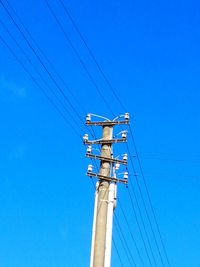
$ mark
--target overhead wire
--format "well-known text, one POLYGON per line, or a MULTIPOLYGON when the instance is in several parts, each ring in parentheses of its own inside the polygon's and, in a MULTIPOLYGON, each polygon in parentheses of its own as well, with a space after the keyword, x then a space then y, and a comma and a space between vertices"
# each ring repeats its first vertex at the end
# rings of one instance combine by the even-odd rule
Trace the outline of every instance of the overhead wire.
POLYGON ((64 98, 73 111, 77 116, 81 122, 85 125, 81 117, 68 98, 65 93, 59 85, 56 80, 47 68, 43 61, 42 61, 40 57, 27 38, 24 33, 20 28, 17 22, 16 22, 11 14, 7 8, 2 1, 3 0, 0 0, 0 3, 7 14, 22 36, 31 50, 34 54, 44 69, 46 73, 47 73, 49 77, 52 81, 53 83, 64 98))
MULTIPOLYGON (((19 16, 16 11, 9 2, 8 0, 4 0, 12 11, 30 38, 33 43, 44 58, 48 63, 58 77, 62 82, 67 91, 69 92, 72 97, 76 102, 78 105, 84 112, 86 115, 86 111, 85 109, 78 99, 77 99, 72 91, 66 83, 65 81, 56 69, 54 65, 49 59, 33 37, 32 35, 19 16)), ((3 26, 14 41, 20 49, 27 59, 27 55, 25 55, 25 53, 22 48, 16 41, 9 31, 8 28, 6 28, 5 24, 2 23, 3 26)), ((91 131, 89 128, 89 131, 93 137, 95 137, 95 133, 93 127, 91 127, 91 131)), ((44 80, 44 79, 41 74, 37 71, 38 74, 45 84, 47 83, 44 80)), ((28 59, 29 63, 31 63, 31 61, 32 60, 28 59)), ((84 125, 84 123, 81 119, 81 121, 84 125)), ((36 69, 35 67, 34 65, 34 69, 36 69)), ((56 94, 52 92, 54 95, 56 94)), ((76 120, 76 124, 78 124, 76 120)), ((59 102, 61 102, 60 99, 59 102)), ((66 107, 63 108, 66 109, 66 107)), ((68 113, 69 115, 71 114, 69 113, 68 113)), ((33 64, 32 65, 33 67, 33 64)), ((63 104, 62 105, 63 107, 63 104)), ((79 118, 80 120, 80 117, 79 118)))
MULTIPOLYGON (((131 194, 129 188, 128 189, 128 194, 130 199, 131 205, 136 222, 141 238, 144 246, 145 252, 147 256, 150 266, 153 267, 153 266, 150 255, 148 251, 147 247, 143 234, 139 221, 134 204, 134 202, 131 194)), ((152 257, 153 258, 154 266, 157 266, 156 259, 155 261, 155 256, 151 244, 144 221, 142 214, 137 198, 135 194, 134 195, 134 199, 135 199, 138 210, 142 224, 147 241, 148 246, 152 257)))
MULTIPOLYGON (((71 40, 67 34, 64 28, 60 22, 57 16, 49 4, 50 3, 46 0, 44 0, 51 14, 55 20, 59 27, 63 33, 67 41, 70 45, 77 57, 78 57, 79 61, 88 75, 90 79, 93 83, 98 92, 99 92, 99 88, 96 83, 92 76, 91 75, 85 64, 79 54, 77 50, 73 44, 71 40)), ((107 101, 104 101, 105 100, 101 92, 100 93, 100 97, 102 98, 106 105, 107 107, 108 105, 109 109, 114 116, 114 114, 112 110, 111 111, 110 105, 107 104, 107 101)))
POLYGON ((84 112, 85 114, 87 113, 85 109, 81 103, 74 94, 73 92, 67 84, 63 77, 61 75, 57 70, 54 65, 46 55, 45 53, 38 44, 36 40, 35 40, 30 32, 26 26, 23 22, 19 15, 18 15, 16 11, 13 7, 9 2, 8 0, 4 0, 20 23, 29 37, 30 39, 33 43, 37 49, 44 58, 48 63, 51 68, 57 76, 61 81, 66 89, 74 100, 78 105, 84 112))
MULTIPOLYGON (((159 236, 164 252, 165 256, 167 260, 168 265, 170 266, 170 263, 166 248, 162 236, 158 222, 155 212, 150 195, 150 193, 147 184, 146 180, 142 166, 140 158, 138 152, 137 148, 133 134, 133 132, 130 126, 129 125, 129 129, 133 142, 134 148, 138 162, 139 166, 143 181, 147 195, 150 205, 154 220, 156 224, 157 229, 159 236)), ((136 182, 138 183, 138 181, 136 178, 136 182)))
MULTIPOLYGON (((133 162, 132 157, 130 157, 130 160, 134 174, 138 189, 139 189, 140 196, 144 207, 145 213, 147 217, 151 230, 152 234, 153 234, 153 238, 156 245, 156 247, 158 251, 159 256, 162 266, 166 266, 164 264, 163 258, 161 254, 161 253, 157 240, 154 229, 153 228, 153 227, 147 208, 143 195, 141 187, 138 180, 138 176, 137 176, 133 162)), ((130 151, 128 146, 127 144, 127 149, 129 153, 130 156, 130 151)), ((133 186, 132 182, 130 182, 130 183, 132 188, 134 191, 133 186)))
POLYGON ((132 239, 133 243, 135 247, 139 258, 143 267, 145 266, 144 263, 143 259, 137 244, 132 232, 131 228, 126 215, 124 211, 122 204, 121 206, 121 202, 118 196, 118 200, 119 206, 121 210, 125 221, 128 227, 129 232, 132 239))
MULTIPOLYGON (((76 55, 78 57, 79 61, 88 75, 90 79, 94 85, 98 92, 99 92, 99 88, 95 81, 88 70, 85 64, 80 56, 80 55, 73 44, 71 40, 67 34, 64 28, 60 22, 57 16, 49 4, 50 3, 46 0, 44 0, 51 14, 57 23, 59 27, 63 33, 68 42, 76 55)), ((100 96, 108 107, 112 114, 114 115, 113 111, 112 110, 105 100, 105 99, 101 92, 100 91, 100 96)), ((160 254, 160 249, 159 251, 159 256, 160 254)))
POLYGON ((118 258, 120 262, 121 266, 122 267, 124 266, 123 263, 122 259, 119 252, 118 248, 117 248, 115 240, 114 240, 112 236, 112 241, 117 254, 118 258))
MULTIPOLYGON (((159 231, 160 235, 161 237, 161 233, 159 231)), ((0 1, 1 3, 2 5, 2 1, 0 1)), ((156 224, 157 226, 159 225, 157 224, 156 224)), ((164 245, 164 244, 165 243, 161 244, 164 245)), ((76 115, 77 115, 77 114, 76 113, 76 115)), ((155 216, 155 213, 154 214, 155 216)), ((154 217, 154 219, 155 219, 155 218, 154 217)), ((168 261, 168 263, 169 263, 169 262, 168 261)))
POLYGON ((66 14, 70 20, 75 29, 79 36, 82 41, 87 49, 89 53, 89 54, 93 60, 102 76, 106 82, 116 99, 121 106, 124 111, 126 111, 126 109, 124 105, 120 99, 115 91, 115 90, 111 83, 105 74, 103 70, 97 60, 94 54, 89 46, 86 41, 84 37, 81 32, 72 16, 66 6, 62 0, 58 0, 61 4, 66 14))
POLYGON ((116 229, 118 229, 117 231, 119 232, 119 236, 122 244, 123 244, 124 249, 126 253, 127 258, 131 267, 132 266, 134 265, 136 267, 136 264, 133 256, 128 244, 124 235, 120 226, 119 221, 117 217, 116 213, 114 213, 114 224, 116 225, 116 229))
POLYGON ((98 85, 93 77, 90 73, 87 67, 81 57, 79 53, 73 44, 71 40, 68 35, 63 26, 59 20, 56 14, 53 10, 49 4, 48 0, 44 0, 44 1, 52 16, 56 22, 60 29, 63 33, 65 37, 66 40, 70 46, 77 57, 80 63, 87 74, 90 80, 97 91, 99 95, 102 99, 105 105, 112 114, 114 114, 111 108, 109 103, 105 98, 98 85))
MULTIPOLYGON (((55 92, 48 84, 36 67, 32 62, 30 58, 23 49, 18 42, 14 37, 10 31, 6 26, 0 18, 0 24, 8 34, 13 41, 19 49, 24 56, 28 62, 33 68, 34 70, 43 82, 48 90, 52 93, 62 107, 69 116, 70 118, 70 113, 69 111, 58 96, 55 92)), ((81 130, 80 126, 77 121, 74 121, 74 122, 78 128, 82 131, 82 128, 81 130)))
MULTIPOLYGON (((22 61, 18 58, 14 52, 5 40, 0 36, 0 39, 14 57, 17 61, 22 67, 27 74, 28 74, 31 79, 37 86, 42 92, 48 100, 59 113, 71 127, 80 138, 81 138, 77 131, 75 129, 67 119, 66 121, 66 117, 63 114, 47 94, 45 90, 42 88, 38 82, 31 73, 25 66, 22 61)), ((0 23, 15 43, 26 59, 29 62, 36 72, 40 77, 45 84, 47 86, 48 86, 47 82, 44 80, 39 72, 32 63, 30 58, 27 55, 19 44, 8 29, 2 21, 0 19, 0 23)), ((113 243, 120 261, 120 262, 123 267, 122 261, 120 257, 119 252, 113 239, 113 243)), ((55 91, 50 90, 58 100, 57 95, 53 92, 55 91)), ((64 107, 61 101, 58 102, 64 107)))
MULTIPOLYGON (((87 49, 89 53, 89 54, 93 60, 102 76, 107 84, 109 88, 112 92, 115 98, 118 102, 124 111, 126 109, 124 105, 118 96, 115 89, 114 88, 102 69, 96 58, 94 54, 87 43, 84 37, 76 23, 66 6, 62 0, 58 0, 62 6, 66 14, 67 15, 79 36, 82 41, 87 49)), ((170 266, 170 263, 166 248, 161 233, 157 218, 153 207, 152 202, 148 188, 146 183, 144 174, 139 155, 137 151, 137 149, 134 137, 131 129, 130 127, 131 137, 133 140, 134 145, 134 149, 135 149, 140 170, 144 181, 145 187, 150 205, 153 215, 153 216, 156 226, 159 236, 164 253, 167 260, 168 265, 170 266)), ((159 250, 159 253, 161 260, 163 266, 163 261, 159 250)))
POLYGON ((66 117, 49 96, 43 88, 34 77, 31 73, 26 67, 21 60, 17 57, 15 53, 5 40, 3 39, 1 35, 0 36, 0 41, 2 42, 12 55, 22 68, 28 75, 33 82, 40 90, 47 99, 51 104, 54 108, 64 120, 71 128, 78 137, 81 138, 80 134, 79 133, 69 120, 66 117))
MULTIPOLYGON (((7 14, 11 20, 26 42, 28 46, 36 57, 47 74, 52 81, 55 86, 58 90, 61 95, 67 103, 68 105, 73 111, 84 126, 85 127, 86 127, 84 122, 80 115, 71 102, 65 93, 56 80, 53 76, 51 72, 50 72, 45 64, 37 53, 33 46, 32 46, 30 42, 20 27, 11 14, 8 9, 2 1, 3 0, 0 0, 0 3, 7 14)), ((72 120, 78 125, 77 121, 71 115, 68 110, 68 113, 72 120)), ((50 60, 45 56, 46 60, 51 64, 50 60)), ((29 36, 31 36, 32 41, 33 39, 29 31, 29 36)), ((66 89, 69 90, 69 87, 66 86, 66 89)), ((90 131, 93 136, 93 133, 90 129, 90 131)), ((66 107, 65 106, 65 111, 67 111, 66 107)), ((7 0, 5 1, 8 3, 9 3, 7 0)), ((42 77, 43 81, 45 80, 42 77)), ((10 3, 9 6, 11 7, 10 3)), ((37 47, 39 48, 38 44, 37 47)), ((17 14, 16 11, 15 14, 17 14)), ((42 51, 41 48, 40 51, 42 51)), ((59 102, 61 102, 60 99, 59 102)), ((30 64, 30 59, 29 62, 30 64)))

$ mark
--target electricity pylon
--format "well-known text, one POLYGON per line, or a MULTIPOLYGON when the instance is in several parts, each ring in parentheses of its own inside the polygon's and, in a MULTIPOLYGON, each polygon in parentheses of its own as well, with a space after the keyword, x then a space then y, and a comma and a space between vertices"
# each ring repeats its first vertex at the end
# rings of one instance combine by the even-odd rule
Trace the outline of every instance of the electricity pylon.
POLYGON ((113 144, 126 142, 126 131, 121 131, 121 138, 113 138, 113 127, 117 125, 129 124, 129 114, 125 113, 124 115, 119 116, 113 120, 110 120, 106 118, 92 114, 87 114, 86 119, 86 126, 102 126, 102 139, 88 141, 88 134, 84 134, 83 140, 84 144, 88 146, 86 155, 88 158, 95 159, 100 161, 100 168, 99 173, 94 173, 92 164, 88 165, 87 175, 90 177, 96 177, 98 180, 96 184, 95 200, 93 225, 91 250, 90 267, 110 267, 111 259, 112 233, 113 217, 113 213, 116 206, 116 192, 117 188, 116 184, 119 183, 128 184, 128 172, 125 170, 123 179, 116 178, 116 172, 119 168, 120 164, 125 165, 127 164, 127 154, 124 154, 122 159, 114 158, 113 155, 113 144), (92 145, 101 145, 100 155, 93 154, 92 145), (102 121, 92 121, 91 119, 92 115, 105 119, 102 121))

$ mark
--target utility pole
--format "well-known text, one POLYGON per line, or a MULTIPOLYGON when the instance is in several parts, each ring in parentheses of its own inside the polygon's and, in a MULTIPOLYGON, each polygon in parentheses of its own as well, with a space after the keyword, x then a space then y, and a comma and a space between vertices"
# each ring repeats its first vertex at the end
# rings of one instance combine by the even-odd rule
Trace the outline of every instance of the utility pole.
MULTIPOLYGON (((100 179, 98 191, 97 209, 96 220, 96 226, 94 246, 94 253, 93 266, 99 267, 104 266, 105 249, 106 239, 106 231, 107 215, 108 201, 109 185, 109 181, 104 180, 100 179)), ((110 162, 105 160, 106 161, 101 161, 100 168, 100 175, 109 176, 110 176, 110 167, 111 163, 110 162)), ((107 144, 102 144, 101 155, 101 157, 107 158, 111 159, 111 144, 109 143, 107 144)), ((111 140, 112 138, 112 128, 109 126, 104 126, 103 129, 103 140, 111 140)))
POLYGON ((83 138, 85 145, 88 145, 86 156, 92 159, 100 160, 100 169, 98 174, 92 171, 93 167, 90 163, 87 174, 90 177, 94 177, 98 178, 95 195, 95 203, 94 212, 92 241, 91 254, 90 267, 110 267, 111 255, 112 233, 113 214, 116 201, 116 183, 120 182, 121 183, 127 184, 128 173, 124 172, 124 178, 120 179, 116 178, 116 171, 120 164, 127 165, 127 154, 125 154, 122 160, 114 158, 112 145, 115 143, 122 143, 126 142, 126 131, 122 131, 122 137, 117 139, 113 139, 113 127, 116 125, 129 124, 129 114, 127 113, 118 117, 111 121, 106 118, 92 114, 87 114, 86 119, 86 126, 102 126, 102 138, 97 140, 89 141, 86 133, 83 138), (100 156, 92 153, 92 145, 101 145, 101 149, 100 156), (91 115, 99 117, 105 121, 91 122, 91 115), (124 120, 120 119, 124 117, 124 120))

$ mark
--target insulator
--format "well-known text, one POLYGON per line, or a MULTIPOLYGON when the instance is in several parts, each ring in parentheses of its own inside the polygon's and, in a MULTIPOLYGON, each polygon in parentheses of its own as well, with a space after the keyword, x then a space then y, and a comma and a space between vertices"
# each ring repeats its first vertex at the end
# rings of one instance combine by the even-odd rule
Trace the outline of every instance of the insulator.
POLYGON ((127 180, 128 178, 128 172, 124 172, 124 179, 127 180))
POLYGON ((93 167, 90 163, 88 166, 88 170, 86 171, 91 172, 92 172, 93 168, 93 167))
POLYGON ((125 113, 124 118, 126 119, 124 120, 129 120, 129 113, 125 113))
POLYGON ((91 114, 88 113, 86 116, 86 122, 90 122, 91 120, 91 114))
POLYGON ((119 162, 118 164, 117 162, 115 165, 115 170, 119 170, 120 166, 119 162))
POLYGON ((125 131, 123 131, 122 134, 122 139, 126 139, 127 135, 125 131))
POLYGON ((126 161, 128 160, 128 155, 126 154, 123 155, 123 160, 126 161))
POLYGON ((90 144, 87 148, 87 153, 90 154, 92 150, 92 146, 90 144))
POLYGON ((83 137, 83 141, 85 142, 88 141, 88 134, 85 134, 83 137))

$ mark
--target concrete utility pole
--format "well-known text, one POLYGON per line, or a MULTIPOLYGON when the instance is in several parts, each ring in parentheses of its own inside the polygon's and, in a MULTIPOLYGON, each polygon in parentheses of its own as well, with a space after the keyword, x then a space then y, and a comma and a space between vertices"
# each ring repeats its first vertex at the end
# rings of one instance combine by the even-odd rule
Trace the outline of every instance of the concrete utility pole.
MULTIPOLYGON (((98 193, 97 208, 95 234, 94 251, 93 266, 98 267, 100 267, 104 266, 105 255, 106 243, 106 233, 107 217, 108 201, 109 185, 109 181, 104 181, 106 180, 101 179, 99 184, 98 193)), ((106 161, 101 161, 100 168, 100 175, 109 176, 110 176, 110 168, 111 162, 104 160, 106 161)), ((111 159, 111 143, 107 143, 109 144, 103 144, 102 146, 101 153, 101 157, 107 158, 111 159)), ((112 127, 108 126, 104 126, 103 129, 103 140, 112 140, 112 127)))
POLYGON ((88 145, 86 156, 90 158, 100 160, 100 170, 98 174, 92 172, 92 164, 89 165, 87 175, 90 177, 95 177, 99 179, 96 186, 95 201, 92 242, 91 254, 90 267, 110 267, 111 257, 112 230, 113 214, 114 209, 115 205, 116 195, 116 183, 119 182, 127 184, 128 173, 126 171, 124 174, 124 179, 117 179, 115 171, 120 164, 127 165, 127 154, 124 154, 123 160, 118 159, 114 159, 112 153, 112 143, 126 142, 126 132, 122 130, 122 138, 117 139, 113 139, 113 126, 121 124, 129 124, 129 114, 125 112, 125 115, 120 116, 111 121, 101 116, 93 115, 107 120, 104 121, 94 122, 91 121, 91 114, 86 115, 86 125, 90 126, 93 125, 98 126, 102 126, 103 130, 102 138, 97 140, 91 141, 88 140, 88 134, 84 135, 84 144, 88 145), (91 153, 92 151, 92 145, 96 145, 101 144, 101 151, 100 156, 91 153), (126 120, 115 120, 122 117, 126 120), (114 170, 113 175, 111 165, 114 170))

